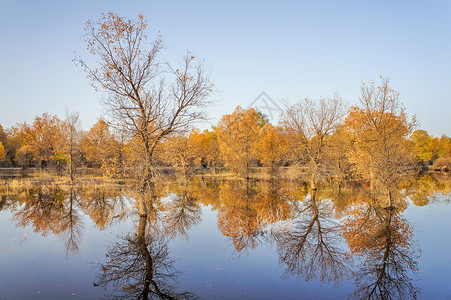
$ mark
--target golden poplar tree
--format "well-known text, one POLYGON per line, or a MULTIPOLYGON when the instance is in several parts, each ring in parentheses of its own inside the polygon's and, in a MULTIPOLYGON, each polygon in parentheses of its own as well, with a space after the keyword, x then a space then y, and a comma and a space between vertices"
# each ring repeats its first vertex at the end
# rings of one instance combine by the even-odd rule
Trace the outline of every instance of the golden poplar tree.
POLYGON ((20 151, 29 153, 33 156, 33 160, 38 164, 45 166, 50 161, 55 161, 59 170, 62 166, 62 165, 67 159, 64 149, 65 136, 64 133, 64 123, 55 115, 45 113, 41 116, 35 117, 33 124, 30 125, 26 123, 19 124, 19 130, 18 134, 21 140, 21 147, 20 151))
POLYGON ((4 147, 2 143, 0 141, 0 161, 5 159, 6 155, 6 152, 4 147))
POLYGON ((268 123, 261 129, 259 137, 258 146, 258 156, 260 160, 264 166, 270 167, 270 172, 273 176, 276 173, 277 167, 281 165, 285 157, 289 150, 289 145, 287 137, 282 131, 282 127, 275 127, 268 123))
POLYGON ((262 115, 252 108, 245 110, 239 106, 238 106, 232 114, 224 115, 219 122, 217 127, 219 147, 222 159, 227 167, 245 177, 249 177, 250 167, 256 164, 258 156, 257 155, 257 148, 259 133, 260 129, 264 126, 266 121, 262 115))
POLYGON ((345 122, 347 132, 353 147, 349 154, 350 161, 354 164, 358 173, 371 183, 373 192, 377 190, 388 195, 388 206, 391 206, 391 194, 397 187, 400 182, 410 177, 415 169, 415 158, 413 152, 412 145, 407 139, 410 135, 415 125, 415 119, 409 120, 404 107, 399 99, 399 93, 390 87, 388 79, 381 78, 381 83, 378 87, 373 82, 363 83, 360 98, 360 107, 352 107, 345 122))

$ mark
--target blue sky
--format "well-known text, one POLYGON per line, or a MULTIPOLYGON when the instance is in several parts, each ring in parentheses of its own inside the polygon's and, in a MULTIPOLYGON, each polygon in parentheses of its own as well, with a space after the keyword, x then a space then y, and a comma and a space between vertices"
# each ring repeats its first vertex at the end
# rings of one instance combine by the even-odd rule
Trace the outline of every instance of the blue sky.
POLYGON ((391 77, 393 87, 399 91, 410 115, 416 114, 421 128, 436 136, 443 134, 451 135, 451 1, 204 1, 40 1, 0 0, 0 99, 1 103, 0 122, 4 127, 10 127, 19 122, 32 122, 34 116, 47 112, 64 117, 65 108, 80 112, 83 128, 88 129, 101 115, 102 109, 99 103, 100 94, 94 92, 84 74, 72 63, 75 53, 87 57, 82 36, 84 23, 89 19, 96 19, 109 10, 128 17, 144 14, 150 25, 151 34, 161 32, 165 46, 164 55, 173 63, 179 62, 188 49, 197 57, 205 59, 205 65, 219 92, 212 97, 217 103, 208 110, 211 124, 215 124, 221 115, 232 112, 237 105, 247 107, 263 90, 278 104, 283 98, 292 102, 305 97, 318 98, 338 91, 349 104, 356 104, 360 90, 360 82, 375 79, 382 75, 391 77))

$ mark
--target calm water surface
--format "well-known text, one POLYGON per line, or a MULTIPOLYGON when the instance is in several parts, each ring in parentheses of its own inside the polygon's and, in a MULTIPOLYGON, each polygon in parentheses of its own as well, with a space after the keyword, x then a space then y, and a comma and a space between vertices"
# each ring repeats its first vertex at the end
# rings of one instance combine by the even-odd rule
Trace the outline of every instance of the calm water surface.
POLYGON ((165 182, 156 187, 153 196, 148 196, 148 218, 140 217, 135 206, 136 194, 125 187, 88 184, 73 187, 52 185, 0 190, 0 299, 66 299, 141 298, 146 294, 149 298, 254 299, 311 299, 388 298, 451 299, 451 217, 449 185, 427 177, 407 189, 394 193, 394 207, 386 208, 384 195, 369 196, 365 189, 348 187, 339 193, 330 188, 311 193, 300 183, 210 180, 197 178, 188 182, 165 182))

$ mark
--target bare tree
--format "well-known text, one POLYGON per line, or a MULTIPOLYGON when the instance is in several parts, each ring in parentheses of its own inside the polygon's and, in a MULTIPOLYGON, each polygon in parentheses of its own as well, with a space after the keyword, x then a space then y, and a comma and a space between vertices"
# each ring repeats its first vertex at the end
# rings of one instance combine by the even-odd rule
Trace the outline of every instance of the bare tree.
POLYGON ((305 152, 311 165, 311 188, 316 189, 317 176, 321 173, 321 169, 324 165, 323 159, 324 157, 323 153, 328 144, 328 136, 334 132, 341 123, 346 112, 346 107, 340 95, 336 94, 331 98, 322 98, 317 101, 306 98, 291 106, 287 106, 282 116, 281 123, 290 136, 294 139, 296 143, 300 145, 305 152))
POLYGON ((75 112, 70 112, 66 109, 66 115, 65 124, 66 128, 67 150, 69 157, 69 167, 70 181, 73 182, 75 169, 74 160, 76 150, 80 137, 80 125, 81 123, 79 117, 79 113, 75 112))
POLYGON ((109 12, 96 21, 89 20, 85 25, 87 47, 91 54, 98 58, 97 65, 91 68, 85 60, 78 58, 74 60, 86 71, 93 86, 107 93, 106 97, 102 101, 110 117, 109 121, 112 125, 128 134, 129 138, 137 138, 142 144, 145 154, 141 179, 141 188, 143 192, 151 183, 154 172, 152 166, 153 156, 157 145, 166 136, 177 131, 183 130, 190 124, 205 117, 203 108, 209 103, 208 96, 213 92, 213 85, 205 73, 201 64, 195 62, 195 57, 188 53, 185 57, 183 64, 180 68, 173 68, 167 63, 163 63, 158 59, 162 48, 162 40, 159 36, 147 46, 147 23, 141 14, 137 20, 128 20, 116 14, 109 12), (167 76, 172 76, 172 81, 168 81, 167 76))

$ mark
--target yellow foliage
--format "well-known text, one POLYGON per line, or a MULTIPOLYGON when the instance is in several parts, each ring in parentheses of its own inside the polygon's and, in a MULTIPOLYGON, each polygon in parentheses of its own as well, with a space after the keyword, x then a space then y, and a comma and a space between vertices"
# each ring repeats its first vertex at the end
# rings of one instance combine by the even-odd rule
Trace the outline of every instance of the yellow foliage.
POLYGON ((245 110, 238 106, 232 114, 224 115, 219 122, 217 126, 219 147, 224 162, 231 170, 248 176, 249 168, 257 159, 257 146, 260 128, 264 125, 262 116, 259 114, 252 108, 245 110))
POLYGON ((269 166, 273 168, 282 161, 289 150, 289 145, 287 137, 282 133, 282 129, 279 127, 275 127, 268 123, 261 129, 259 137, 258 146, 258 155, 261 161, 265 166, 269 166))
POLYGON ((399 182, 413 171, 414 163, 414 159, 412 145, 407 139, 414 125, 408 121, 406 115, 402 112, 398 114, 387 112, 382 113, 377 111, 371 111, 355 107, 352 107, 345 121, 345 126, 346 134, 352 145, 352 150, 348 153, 348 157, 351 163, 355 166, 357 173, 374 183, 381 183, 384 189, 390 189, 395 187, 399 182))
POLYGON ((193 145, 195 153, 199 161, 197 163, 201 165, 216 168, 220 163, 220 157, 218 139, 218 134, 214 131, 205 130, 202 132, 196 131, 198 130, 193 130, 189 136, 190 143, 193 145))
POLYGON ((22 153, 27 153, 32 155, 31 159, 35 160, 39 163, 42 161, 56 160, 63 159, 62 154, 64 150, 66 138, 65 133, 65 124, 55 115, 50 115, 45 113, 41 116, 36 116, 33 124, 29 125, 27 123, 19 124, 19 130, 17 134, 21 141, 22 147, 26 147, 26 152, 23 148, 22 153))
POLYGON ((4 147, 2 143, 0 141, 0 160, 1 160, 5 159, 6 155, 6 152, 4 147))
POLYGON ((163 151, 163 157, 165 161, 169 162, 174 166, 180 168, 184 171, 187 172, 190 167, 192 167, 196 158, 196 148, 191 139, 187 137, 183 136, 175 136, 165 140, 161 147, 163 151))

